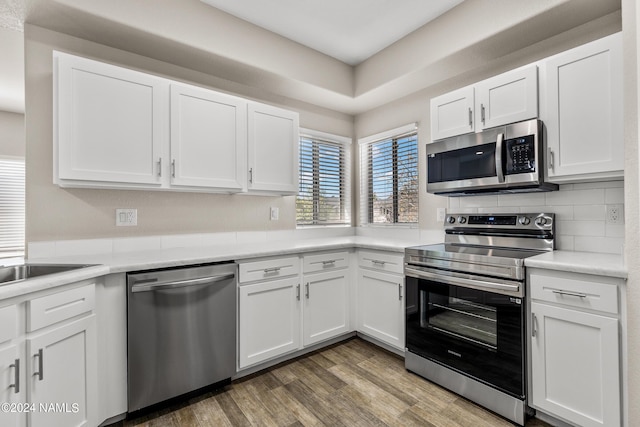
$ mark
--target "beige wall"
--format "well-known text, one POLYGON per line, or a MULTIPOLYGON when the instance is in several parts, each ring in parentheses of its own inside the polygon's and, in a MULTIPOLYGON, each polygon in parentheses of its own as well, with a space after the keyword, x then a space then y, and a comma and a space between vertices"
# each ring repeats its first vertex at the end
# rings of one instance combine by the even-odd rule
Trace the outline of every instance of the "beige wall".
POLYGON ((298 111, 300 115, 301 126, 350 137, 352 133, 352 117, 275 95, 259 87, 249 87, 210 75, 33 26, 27 25, 25 32, 26 85, 27 197, 26 242, 53 240, 231 231, 279 230, 295 228, 295 200, 293 196, 275 197, 166 192, 71 189, 62 189, 52 183, 53 104, 52 93, 52 51, 55 49, 205 86, 298 111), (115 227, 115 208, 138 208, 138 227, 115 227), (280 208, 280 220, 269 221, 269 209, 271 205, 280 208))
POLYGON ((25 157, 25 118, 24 114, 2 111, 0 111, 0 156, 19 157, 25 157))

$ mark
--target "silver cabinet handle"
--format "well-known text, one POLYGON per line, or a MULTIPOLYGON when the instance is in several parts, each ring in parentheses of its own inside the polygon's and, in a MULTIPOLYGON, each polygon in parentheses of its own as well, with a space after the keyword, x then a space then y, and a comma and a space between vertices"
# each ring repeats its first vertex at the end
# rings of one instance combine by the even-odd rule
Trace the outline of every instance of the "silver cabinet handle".
POLYGON ((296 298, 299 302, 300 300, 300 284, 297 284, 296 289, 296 298))
POLYGON ((253 168, 250 168, 249 171, 249 182, 252 183, 253 183, 253 168))
POLYGON ((470 127, 474 126, 473 125, 473 122, 472 117, 473 113, 471 108, 468 109, 469 126, 470 127))
POLYGON ((37 376, 39 381, 43 381, 43 350, 42 348, 38 350, 38 353, 33 355, 34 358, 38 356, 38 371, 33 373, 33 376, 37 376))
POLYGON ((532 313, 532 337, 536 337, 537 333, 537 318, 535 314, 536 313, 532 313))
POLYGON ((572 296, 582 298, 586 298, 589 296, 588 295, 581 293, 572 292, 559 290, 552 290, 553 293, 562 296, 572 296))
POLYGON ((198 278, 171 282, 167 283, 149 284, 137 284, 132 286, 131 291, 133 293, 140 292, 153 291, 186 287, 219 282, 225 280, 235 278, 235 273, 230 273, 221 275, 198 278))
POLYGON ((496 169, 496 173, 499 183, 505 182, 502 157, 503 149, 504 134, 499 133, 497 137, 496 146, 495 157, 496 169))
POLYGON ((305 286, 306 286, 306 294, 305 294, 307 299, 311 298, 310 297, 310 285, 308 281, 305 286))
POLYGON ((280 271, 281 269, 281 267, 273 267, 271 268, 267 268, 263 270, 265 274, 274 273, 276 273, 280 271))
POLYGON ((481 104, 481 120, 484 125, 485 123, 485 108, 484 104, 481 104))
POLYGON ((335 264, 337 260, 325 260, 327 261, 322 261, 322 265, 325 266, 333 265, 335 264))
POLYGON ((158 177, 162 177, 162 158, 160 157, 157 163, 158 163, 158 177))
POLYGON ((548 157, 547 155, 548 161, 548 169, 553 171, 554 169, 554 154, 551 148, 549 147, 548 147, 547 151, 548 153, 548 157))
POLYGON ((387 263, 385 261, 377 260, 371 260, 371 262, 375 265, 379 265, 383 266, 387 263))
POLYGON ((20 389, 20 381, 19 383, 20 375, 20 361, 19 359, 15 359, 14 363, 8 366, 14 368, 14 384, 10 384, 9 386, 10 388, 14 388, 14 392, 15 394, 19 393, 20 389))
POLYGON ((399 300, 402 300, 403 296, 402 291, 402 284, 400 283, 398 283, 398 290, 399 300))
POLYGON ((176 175, 176 163, 175 159, 173 159, 171 165, 171 174, 174 179, 176 175))

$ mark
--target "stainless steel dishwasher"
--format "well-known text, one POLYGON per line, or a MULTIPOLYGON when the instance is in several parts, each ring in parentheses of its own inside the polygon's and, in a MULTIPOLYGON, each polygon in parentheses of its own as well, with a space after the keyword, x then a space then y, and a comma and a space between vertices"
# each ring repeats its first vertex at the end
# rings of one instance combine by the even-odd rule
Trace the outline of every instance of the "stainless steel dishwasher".
POLYGON ((128 411, 133 412, 155 404, 231 378, 235 374, 236 344, 236 287, 237 265, 233 263, 223 263, 127 273, 128 298, 128 411))

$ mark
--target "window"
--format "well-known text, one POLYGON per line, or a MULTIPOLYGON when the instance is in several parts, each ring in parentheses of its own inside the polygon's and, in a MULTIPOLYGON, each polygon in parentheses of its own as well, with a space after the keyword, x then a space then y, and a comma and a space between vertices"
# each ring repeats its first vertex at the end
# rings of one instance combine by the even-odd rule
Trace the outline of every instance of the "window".
POLYGON ((25 229, 25 165, 24 160, 18 159, 0 158, 0 257, 21 256, 24 254, 25 229))
POLYGON ((302 130, 299 145, 300 149, 299 176, 299 191, 296 201, 296 217, 298 225, 317 225, 350 224, 350 162, 349 158, 350 140, 346 138, 313 131, 302 130))
POLYGON ((391 131, 360 140, 361 172, 361 223, 366 224, 416 224, 418 220, 418 156, 417 133, 415 125, 410 125, 391 131))

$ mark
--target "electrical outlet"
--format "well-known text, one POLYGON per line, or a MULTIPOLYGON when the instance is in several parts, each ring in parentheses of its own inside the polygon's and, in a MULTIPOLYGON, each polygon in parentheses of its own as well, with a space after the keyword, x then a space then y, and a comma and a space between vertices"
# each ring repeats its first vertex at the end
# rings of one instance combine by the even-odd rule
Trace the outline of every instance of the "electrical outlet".
POLYGON ((606 205, 606 222, 610 224, 624 224, 624 205, 606 205))
POLYGON ((116 226, 137 226, 137 209, 116 209, 116 226))
POLYGON ((437 222, 442 223, 444 223, 446 215, 446 208, 437 208, 437 222))
POLYGON ((270 219, 273 220, 278 220, 279 218, 279 208, 277 207, 271 207, 270 210, 270 219))

